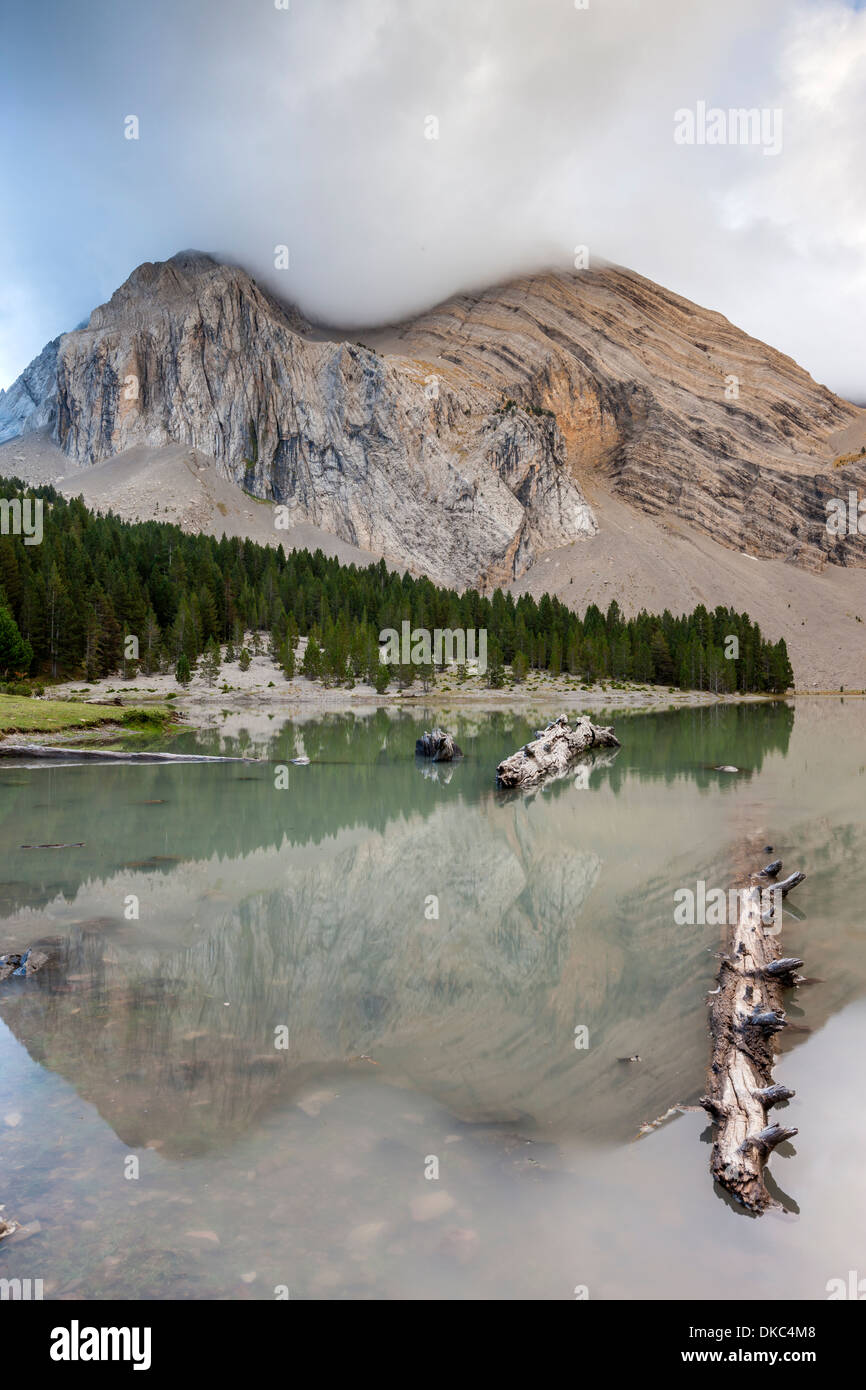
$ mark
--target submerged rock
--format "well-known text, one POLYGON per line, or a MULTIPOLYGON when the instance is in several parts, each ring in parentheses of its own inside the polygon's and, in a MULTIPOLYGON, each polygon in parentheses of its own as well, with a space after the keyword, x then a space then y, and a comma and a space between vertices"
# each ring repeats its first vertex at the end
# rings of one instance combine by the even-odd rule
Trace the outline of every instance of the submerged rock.
POLYGON ((416 741, 415 750, 417 756, 429 758, 436 762, 449 762, 462 757, 462 751, 448 732, 435 727, 432 731, 426 732, 416 741))

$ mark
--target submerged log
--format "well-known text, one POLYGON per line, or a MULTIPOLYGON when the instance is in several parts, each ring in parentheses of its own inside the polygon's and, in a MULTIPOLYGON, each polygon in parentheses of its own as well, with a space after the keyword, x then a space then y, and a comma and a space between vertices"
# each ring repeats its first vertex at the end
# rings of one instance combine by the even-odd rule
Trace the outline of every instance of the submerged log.
POLYGON ((462 751, 448 732, 435 727, 432 731, 426 732, 416 741, 415 750, 417 756, 428 758, 436 762, 449 762, 462 757, 462 751))
POLYGON ((797 871, 787 878, 781 881, 774 883, 771 890, 774 894, 778 892, 785 896, 805 878, 805 873, 801 871, 797 871))
POLYGON ((601 727, 593 725, 587 716, 581 717, 571 727, 564 716, 560 716, 521 749, 501 762, 497 769, 497 786, 504 788, 523 788, 536 785, 548 778, 562 775, 581 754, 597 747, 620 747, 620 741, 615 737, 612 727, 601 727))
MULTIPOLYGON (((710 1023, 713 1049, 706 1094, 700 1102, 716 1123, 710 1168, 715 1179, 747 1209, 757 1214, 778 1205, 765 1186, 764 1168, 775 1146, 798 1133, 796 1129, 768 1123, 767 1112, 795 1094, 789 1088, 772 1082, 776 1033, 788 1025, 783 1008, 783 990, 800 982, 794 971, 804 963, 797 957, 782 957, 777 937, 781 926, 781 905, 769 901, 780 888, 786 893, 806 876, 800 871, 782 883, 763 890, 755 885, 741 891, 738 920, 730 929, 730 938, 718 975, 718 988, 712 996, 710 1023)), ((781 863, 771 866, 778 873, 781 863)))
POLYGON ((37 948, 32 947, 21 953, 11 952, 0 956, 0 983, 14 976, 21 977, 29 977, 36 973, 49 962, 50 956, 45 952, 37 948))
POLYGON ((31 759, 68 761, 137 762, 209 763, 250 762, 258 760, 240 757, 187 754, 176 754, 165 752, 140 752, 109 750, 91 747, 64 747, 39 744, 15 744, 7 743, 0 745, 0 757, 19 757, 31 759))

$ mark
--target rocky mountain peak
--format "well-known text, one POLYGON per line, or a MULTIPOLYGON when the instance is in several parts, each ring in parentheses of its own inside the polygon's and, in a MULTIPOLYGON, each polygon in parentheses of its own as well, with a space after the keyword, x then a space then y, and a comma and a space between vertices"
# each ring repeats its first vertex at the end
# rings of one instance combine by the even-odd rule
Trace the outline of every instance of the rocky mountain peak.
MULTIPOLYGON (((79 464, 96 464, 134 446, 185 445, 213 458, 226 477, 261 499, 286 505, 290 516, 450 585, 505 583, 526 571, 537 554, 595 534, 598 525, 583 490, 595 477, 642 511, 679 517, 733 548, 758 556, 781 556, 817 570, 827 562, 866 564, 862 535, 828 536, 824 503, 843 485, 832 469, 833 439, 866 419, 865 413, 816 383, 791 359, 748 336, 724 319, 621 267, 526 276, 473 295, 463 293, 401 325, 358 333, 354 343, 316 329, 238 268, 199 251, 183 251, 165 262, 143 263, 81 329, 49 345, 0 401, 0 440, 48 424, 61 448, 79 464)), ((866 465, 853 460, 846 485, 866 481, 866 465)))
POLYGON ((259 287, 243 268, 225 263, 206 253, 187 249, 162 262, 145 262, 136 267, 107 303, 94 309, 86 326, 91 329, 127 328, 133 318, 142 322, 155 315, 182 316, 220 297, 230 294, 277 318, 283 318, 287 326, 297 332, 308 332, 309 324, 292 306, 284 305, 259 287))

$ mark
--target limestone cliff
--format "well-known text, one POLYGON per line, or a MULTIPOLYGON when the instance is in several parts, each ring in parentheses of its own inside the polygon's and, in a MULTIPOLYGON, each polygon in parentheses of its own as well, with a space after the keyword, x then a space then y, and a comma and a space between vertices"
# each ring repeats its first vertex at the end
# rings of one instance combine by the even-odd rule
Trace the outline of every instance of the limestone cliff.
POLYGON ((835 435, 866 441, 866 413, 815 382, 794 360, 743 333, 719 314, 700 307, 626 269, 610 266, 591 272, 529 276, 476 296, 460 296, 395 331, 391 347, 447 362, 474 381, 554 412, 573 475, 585 481, 597 469, 618 494, 647 513, 676 515, 724 544, 760 557, 778 556, 818 570, 827 562, 866 565, 866 539, 861 535, 834 537, 827 533, 825 501, 859 487, 866 497, 866 460, 833 469, 835 435))
POLYGON ((449 583, 466 584, 515 577, 530 563, 534 549, 565 543, 596 529, 592 514, 566 467, 564 441, 550 417, 493 413, 500 396, 488 387, 461 380, 431 379, 432 368, 417 360, 395 359, 352 342, 313 340, 304 321, 259 288, 244 272, 189 252, 161 265, 142 265, 106 305, 95 310, 86 328, 62 338, 57 363, 57 440, 78 462, 94 463, 136 444, 160 445, 179 440, 217 458, 231 478, 255 495, 288 505, 292 516, 449 583))
POLYGON ((49 343, 17 379, 7 391, 0 390, 0 444, 14 438, 27 431, 54 425, 56 417, 56 391, 58 338, 49 343))

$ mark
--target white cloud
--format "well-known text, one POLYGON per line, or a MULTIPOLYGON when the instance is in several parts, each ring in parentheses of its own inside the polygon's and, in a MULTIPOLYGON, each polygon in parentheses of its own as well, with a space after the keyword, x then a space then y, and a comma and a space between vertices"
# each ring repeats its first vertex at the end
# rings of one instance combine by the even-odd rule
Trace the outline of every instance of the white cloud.
POLYGON ((18 190, 14 221, 0 232, 0 251, 20 297, 0 303, 0 381, 12 378, 50 335, 78 320, 141 260, 162 258, 185 246, 225 253, 318 318, 351 326, 407 315, 460 288, 480 286, 549 263, 569 265, 575 244, 624 263, 711 307, 791 354, 836 389, 866 397, 861 341, 866 312, 866 223, 859 146, 863 124, 866 16, 835 1, 792 6, 785 0, 734 0, 722 7, 689 0, 591 0, 587 11, 566 0, 292 0, 291 10, 157 0, 120 28, 109 0, 96 0, 83 34, 80 16, 58 6, 48 31, 38 15, 17 18, 4 49, 19 78, 8 91, 23 118, 3 157, 4 184, 18 190), (785 147, 776 159, 748 147, 681 147, 673 142, 673 111, 700 101, 719 106, 782 106, 785 147), (141 118, 141 142, 123 141, 122 118, 133 111, 141 118), (273 271, 273 247, 291 247, 291 270, 273 271), (439 140, 424 139, 428 115, 439 118, 439 140))

